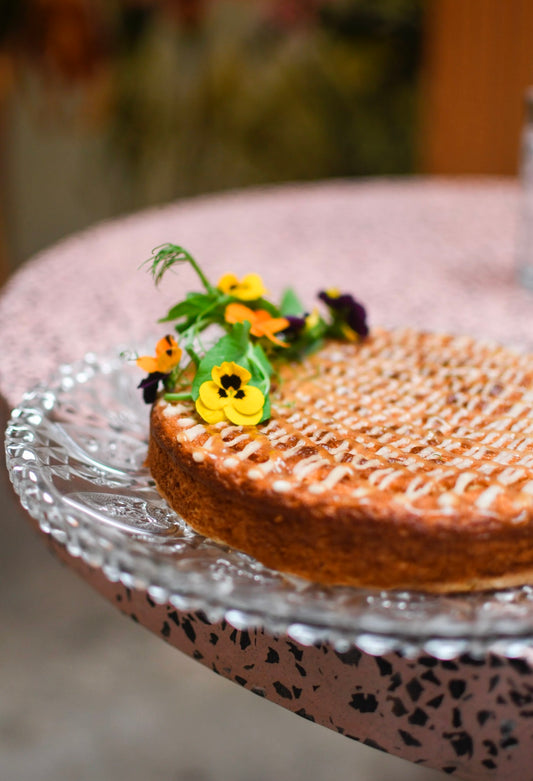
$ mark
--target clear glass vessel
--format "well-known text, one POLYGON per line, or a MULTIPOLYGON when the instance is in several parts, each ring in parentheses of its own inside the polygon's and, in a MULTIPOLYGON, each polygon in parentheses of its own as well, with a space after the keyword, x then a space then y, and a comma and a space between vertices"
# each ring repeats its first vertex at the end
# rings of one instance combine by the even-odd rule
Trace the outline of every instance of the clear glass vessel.
POLYGON ((521 141, 520 163, 519 168, 521 186, 520 209, 517 243, 517 270, 519 281, 528 289, 533 290, 533 87, 529 87, 525 94, 524 109, 524 122, 521 141))

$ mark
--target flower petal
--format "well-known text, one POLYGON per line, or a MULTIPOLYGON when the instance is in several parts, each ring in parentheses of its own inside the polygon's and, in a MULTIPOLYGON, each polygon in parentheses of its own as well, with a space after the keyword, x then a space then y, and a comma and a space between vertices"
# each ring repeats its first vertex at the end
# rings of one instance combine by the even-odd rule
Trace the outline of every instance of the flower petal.
POLYGON ((247 321, 253 325, 257 318, 257 313, 245 305, 233 302, 226 307, 224 315, 225 321, 232 324, 237 323, 241 323, 247 321))
POLYGON ((150 374, 156 372, 167 374, 178 364, 181 358, 182 351, 174 337, 170 335, 167 335, 157 342, 155 350, 155 357, 149 356, 140 356, 136 362, 137 366, 150 374))
POLYGON ((202 417, 204 421, 210 424, 217 423, 223 421, 225 417, 224 410, 220 409, 214 410, 207 407, 203 404, 201 398, 198 398, 195 403, 198 414, 202 417))
POLYGON ((262 411, 265 402, 265 398, 260 389, 252 385, 248 385, 243 390, 243 398, 233 397, 232 402, 233 407, 240 415, 254 415, 258 412, 262 411))
POLYGON ((260 422, 262 415, 262 408, 256 413, 252 415, 247 415, 243 414, 236 409, 235 406, 229 405, 224 409, 225 414, 229 421, 237 425, 253 426, 260 422))
POLYGON ((137 358, 136 363, 137 366, 148 373, 151 374, 158 370, 158 363, 157 359, 151 356, 142 356, 137 358))
POLYGON ((289 327, 289 321, 285 318, 274 318, 270 317, 267 319, 262 319, 262 322, 258 322, 252 327, 250 332, 254 335, 260 337, 265 336, 271 341, 283 347, 287 347, 288 345, 280 339, 274 336, 276 332, 284 330, 289 327))
POLYGON ((223 293, 244 301, 250 301, 258 299, 264 296, 267 292, 259 275, 255 273, 246 274, 240 281, 234 274, 229 273, 222 276, 219 280, 217 286, 223 293))
POLYGON ((251 301, 263 297, 267 292, 267 291, 263 284, 262 278, 256 273, 249 273, 243 277, 240 284, 238 297, 242 300, 251 301))
POLYGON ((352 342, 357 342, 360 338, 359 333, 354 330, 347 324, 341 324, 341 331, 346 340, 352 342))
POLYGON ((369 331, 366 321, 366 311, 363 305, 356 301, 351 294, 344 293, 340 294, 337 290, 320 291, 318 298, 325 303, 334 314, 337 320, 343 321, 358 335, 363 338, 367 336, 369 331))
POLYGON ((153 404, 156 400, 159 384, 159 382, 165 379, 169 375, 158 372, 152 372, 139 383, 138 388, 143 390, 143 401, 148 404, 153 404))
POLYGON ((237 287, 239 283, 239 281, 235 274, 227 273, 222 276, 218 281, 217 288, 227 295, 233 295, 233 289, 237 287))
POLYGON ((176 339, 171 335, 167 334, 158 341, 155 348, 156 356, 162 355, 168 352, 168 350, 175 350, 178 346, 176 339))
POLYGON ((241 387, 250 381, 252 375, 247 369, 234 362, 229 362, 225 361, 221 365, 213 367, 211 374, 213 380, 221 389, 223 386, 223 377, 230 377, 235 375, 241 380, 241 387))
POLYGON ((279 338, 272 334, 268 333, 264 334, 270 341, 279 346, 285 348, 289 346, 288 343, 279 338))
POLYGON ((278 318, 272 318, 268 321, 267 325, 269 331, 274 333, 285 330, 290 324, 288 319, 283 317, 278 318))
POLYGON ((272 320, 272 315, 267 310, 261 309, 256 310, 252 310, 254 313, 256 322, 260 323, 272 320))
POLYGON ((212 381, 206 381, 200 385, 199 392, 199 399, 204 407, 210 410, 221 410, 227 402, 227 397, 220 397, 219 391, 221 387, 212 381))
POLYGON ((160 356, 158 359, 158 370, 164 372, 170 372, 179 362, 181 358, 181 351, 178 347, 178 354, 176 351, 172 351, 172 354, 168 355, 160 356))
POLYGON ((260 309, 255 311, 241 304, 233 303, 227 306, 225 312, 225 320, 230 323, 243 322, 247 321, 251 323, 250 333, 259 338, 266 337, 280 346, 285 347, 289 345, 273 335, 281 330, 282 331, 288 328, 290 324, 288 318, 273 318, 267 310, 260 309))
POLYGON ((312 312, 305 317, 305 329, 309 330, 313 329, 319 323, 320 319, 320 315, 318 309, 314 308, 312 312))
POLYGON ((179 362, 181 358, 182 352, 174 337, 170 335, 167 335, 159 340, 156 346, 156 354, 158 365, 158 370, 164 372, 170 372, 179 362))

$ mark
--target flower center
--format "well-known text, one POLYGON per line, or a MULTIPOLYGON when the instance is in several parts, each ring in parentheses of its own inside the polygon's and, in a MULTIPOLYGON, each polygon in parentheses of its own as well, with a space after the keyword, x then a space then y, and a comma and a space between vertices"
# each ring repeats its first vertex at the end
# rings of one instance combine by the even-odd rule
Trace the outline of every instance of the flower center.
POLYGON ((225 373, 220 379, 222 387, 217 391, 220 398, 234 397, 238 399, 244 398, 245 394, 243 389, 241 389, 241 379, 238 375, 234 374, 229 375, 225 373))

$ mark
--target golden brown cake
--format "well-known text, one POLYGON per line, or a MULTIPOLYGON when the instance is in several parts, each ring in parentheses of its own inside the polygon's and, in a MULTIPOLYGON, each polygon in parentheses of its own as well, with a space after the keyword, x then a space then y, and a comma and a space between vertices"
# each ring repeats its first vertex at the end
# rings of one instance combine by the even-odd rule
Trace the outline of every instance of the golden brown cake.
POLYGON ((533 582, 533 362, 530 357, 465 338, 414 332, 374 330, 363 343, 330 342, 313 357, 283 368, 281 384, 272 393, 272 418, 256 426, 237 426, 226 421, 209 425, 200 418, 192 401, 169 403, 160 398, 152 408, 149 466, 159 488, 172 507, 198 532, 250 554, 271 568, 326 584, 450 591, 481 589, 533 582))

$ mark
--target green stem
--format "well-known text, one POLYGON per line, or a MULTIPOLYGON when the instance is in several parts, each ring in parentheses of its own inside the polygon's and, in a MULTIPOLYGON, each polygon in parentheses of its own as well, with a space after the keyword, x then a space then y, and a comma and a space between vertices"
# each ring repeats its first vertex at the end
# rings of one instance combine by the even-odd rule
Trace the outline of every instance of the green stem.
POLYGON ((151 266, 151 273, 157 286, 164 275, 174 264, 186 261, 191 265, 208 293, 213 294, 216 290, 209 282, 207 278, 203 273, 196 261, 186 249, 178 245, 172 244, 167 244, 159 246, 153 250, 152 257, 147 261, 151 266))
POLYGON ((184 344, 184 348, 194 364, 197 368, 199 366, 201 359, 199 355, 195 351, 191 344, 184 344))
POLYGON ((191 265, 197 274, 199 278, 207 292, 211 293, 215 290, 204 274, 195 260, 185 248, 181 248, 184 254, 191 265))
POLYGON ((164 394, 164 400, 171 402, 185 400, 192 400, 192 396, 190 392, 184 392, 182 393, 168 393, 164 394))

